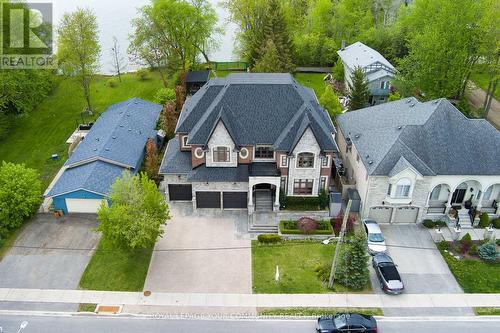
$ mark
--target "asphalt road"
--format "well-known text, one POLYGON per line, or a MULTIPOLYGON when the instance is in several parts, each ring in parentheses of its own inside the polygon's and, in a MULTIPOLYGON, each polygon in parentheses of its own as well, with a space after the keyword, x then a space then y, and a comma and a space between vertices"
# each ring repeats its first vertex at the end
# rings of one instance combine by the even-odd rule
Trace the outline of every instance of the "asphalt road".
MULTIPOLYGON (((20 324, 24 320, 28 321, 28 326, 21 332, 26 333, 84 333, 92 332, 115 333, 159 332, 166 333, 195 333, 199 332, 208 333, 224 333, 228 332, 249 333, 285 333, 301 333, 314 332, 315 320, 224 320, 160 319, 101 317, 60 317, 42 316, 2 315, 0 317, 0 326, 3 326, 3 333, 16 333, 20 324)), ((384 333, 427 333, 447 333, 451 332, 458 333, 472 333, 499 332, 500 318, 475 318, 471 319, 465 318, 453 318, 449 319, 443 318, 400 319, 385 318, 379 319, 379 332, 384 333)))

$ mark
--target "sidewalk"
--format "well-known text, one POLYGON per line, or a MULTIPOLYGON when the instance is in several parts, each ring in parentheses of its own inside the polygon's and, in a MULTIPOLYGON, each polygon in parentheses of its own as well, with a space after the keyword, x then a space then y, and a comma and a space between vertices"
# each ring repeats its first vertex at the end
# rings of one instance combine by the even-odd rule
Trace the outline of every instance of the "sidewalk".
POLYGON ((347 308, 351 307, 378 308, 452 308, 475 307, 500 307, 500 294, 405 294, 394 296, 379 294, 225 294, 153 293, 147 297, 138 292, 118 292, 75 290, 19 289, 0 288, 0 301, 17 302, 60 303, 90 303, 110 305, 141 306, 207 307, 252 307, 256 308, 291 307, 340 307, 347 308))

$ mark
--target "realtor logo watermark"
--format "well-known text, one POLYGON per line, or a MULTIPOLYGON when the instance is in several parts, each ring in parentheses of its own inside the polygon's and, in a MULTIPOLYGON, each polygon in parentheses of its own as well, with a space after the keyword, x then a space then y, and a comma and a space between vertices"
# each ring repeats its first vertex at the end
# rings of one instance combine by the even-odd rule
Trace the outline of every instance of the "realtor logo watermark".
POLYGON ((1 30, 0 39, 0 69, 53 69, 57 67, 53 56, 53 8, 52 3, 44 2, 7 2, 0 0, 0 26, 1 30))

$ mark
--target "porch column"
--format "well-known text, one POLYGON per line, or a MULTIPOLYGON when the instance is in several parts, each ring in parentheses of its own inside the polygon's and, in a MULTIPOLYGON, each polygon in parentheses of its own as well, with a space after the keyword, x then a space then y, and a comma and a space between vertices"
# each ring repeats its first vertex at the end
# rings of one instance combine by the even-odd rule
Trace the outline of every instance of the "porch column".
POLYGON ((445 211, 445 213, 447 216, 451 208, 451 200, 453 196, 453 191, 452 193, 450 188, 450 191, 449 196, 447 201, 445 211))
POLYGON ((249 215, 253 214, 254 210, 253 199, 253 183, 251 182, 249 182, 248 197, 248 213, 249 215))
POLYGON ((273 211, 278 211, 280 207, 279 196, 280 198, 280 185, 275 185, 276 187, 275 200, 273 208, 273 211))

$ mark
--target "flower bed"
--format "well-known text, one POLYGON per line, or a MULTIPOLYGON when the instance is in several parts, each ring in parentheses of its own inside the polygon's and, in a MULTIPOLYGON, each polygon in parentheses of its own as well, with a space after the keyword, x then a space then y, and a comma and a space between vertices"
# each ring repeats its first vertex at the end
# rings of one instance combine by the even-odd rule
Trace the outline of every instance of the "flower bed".
POLYGON ((304 218, 297 220, 284 220, 280 221, 280 232, 283 234, 293 234, 316 235, 331 235, 333 232, 333 228, 329 220, 316 220, 309 218, 304 218))

